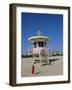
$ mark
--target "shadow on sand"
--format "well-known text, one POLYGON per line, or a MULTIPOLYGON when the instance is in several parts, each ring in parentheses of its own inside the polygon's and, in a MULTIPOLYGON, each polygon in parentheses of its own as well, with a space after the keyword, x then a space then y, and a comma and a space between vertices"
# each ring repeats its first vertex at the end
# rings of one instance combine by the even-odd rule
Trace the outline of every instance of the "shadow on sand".
POLYGON ((60 59, 49 59, 49 63, 48 64, 46 63, 42 64, 42 66, 49 65, 50 65, 56 61, 60 59))

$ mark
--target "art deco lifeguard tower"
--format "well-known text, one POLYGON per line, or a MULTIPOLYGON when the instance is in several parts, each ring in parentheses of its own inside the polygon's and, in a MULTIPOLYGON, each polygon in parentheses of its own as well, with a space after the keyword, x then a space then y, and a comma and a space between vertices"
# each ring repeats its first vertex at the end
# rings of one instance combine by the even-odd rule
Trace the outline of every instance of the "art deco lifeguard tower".
POLYGON ((32 45, 32 49, 33 59, 33 63, 35 63, 37 59, 38 61, 39 59, 40 63, 48 63, 49 62, 48 57, 48 49, 47 45, 49 38, 50 37, 41 35, 41 33, 42 32, 38 31, 37 36, 33 36, 28 38, 28 39, 31 43, 32 45))

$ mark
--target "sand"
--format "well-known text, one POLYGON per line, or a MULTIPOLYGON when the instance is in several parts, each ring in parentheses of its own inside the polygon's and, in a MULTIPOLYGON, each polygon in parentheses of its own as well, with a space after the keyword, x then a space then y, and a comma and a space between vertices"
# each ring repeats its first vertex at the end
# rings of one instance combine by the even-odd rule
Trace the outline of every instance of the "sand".
POLYGON ((42 65, 39 63, 35 64, 35 74, 32 74, 32 66, 33 58, 22 58, 21 63, 21 76, 24 77, 30 77, 43 76, 51 76, 62 75, 63 73, 63 56, 53 56, 48 58, 50 59, 48 60, 51 60, 51 63, 48 65, 42 65))

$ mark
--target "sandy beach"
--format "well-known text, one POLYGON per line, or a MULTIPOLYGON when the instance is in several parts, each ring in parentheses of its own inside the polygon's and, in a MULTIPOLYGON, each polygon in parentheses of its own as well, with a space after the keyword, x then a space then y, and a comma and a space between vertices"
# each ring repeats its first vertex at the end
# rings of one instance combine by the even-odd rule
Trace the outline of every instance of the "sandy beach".
POLYGON ((32 74, 32 66, 33 58, 22 58, 21 63, 21 76, 24 77, 28 77, 41 76, 51 76, 62 75, 63 73, 63 56, 51 56, 53 57, 49 57, 50 62, 51 61, 49 65, 41 65, 40 63, 36 63, 35 66, 35 74, 32 74))

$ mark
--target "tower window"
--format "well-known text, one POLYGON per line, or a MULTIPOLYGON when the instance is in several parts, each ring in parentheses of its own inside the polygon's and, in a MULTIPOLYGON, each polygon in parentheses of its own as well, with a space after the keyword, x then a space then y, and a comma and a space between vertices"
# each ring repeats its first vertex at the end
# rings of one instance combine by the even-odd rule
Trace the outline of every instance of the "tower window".
POLYGON ((44 47, 44 43, 45 42, 41 41, 39 42, 38 43, 39 48, 40 47, 44 47))
POLYGON ((33 43, 34 47, 35 49, 37 45, 37 43, 36 42, 33 43))
POLYGON ((46 43, 45 41, 45 45, 46 47, 46 43))

